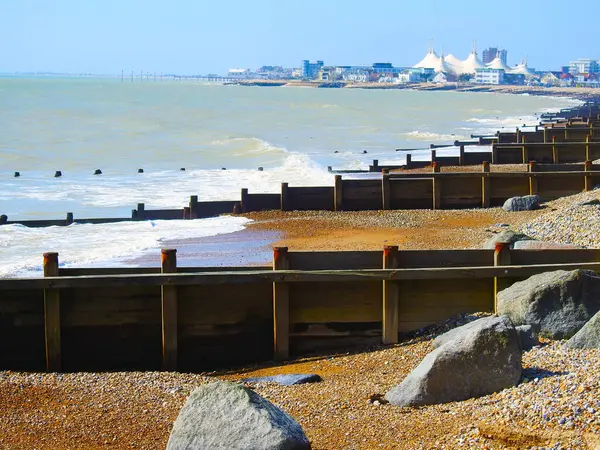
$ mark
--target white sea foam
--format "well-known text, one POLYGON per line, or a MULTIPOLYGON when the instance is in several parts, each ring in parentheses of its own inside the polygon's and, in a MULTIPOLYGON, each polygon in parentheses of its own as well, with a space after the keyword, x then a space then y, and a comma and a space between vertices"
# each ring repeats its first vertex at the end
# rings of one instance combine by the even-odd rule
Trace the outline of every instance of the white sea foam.
POLYGON ((185 221, 150 221, 128 222, 94 225, 76 223, 67 227, 29 228, 19 225, 8 225, 0 227, 0 277, 40 274, 42 267, 42 253, 50 251, 58 251, 61 267, 81 266, 99 261, 108 262, 117 260, 122 257, 129 257, 153 249, 158 249, 165 240, 171 240, 212 236, 242 230, 250 220, 242 217, 225 216, 223 217, 185 221))
POLYGON ((452 134, 440 134, 431 132, 421 131, 412 131, 403 135, 409 138, 409 140, 430 141, 452 141, 465 138, 463 136, 452 134))

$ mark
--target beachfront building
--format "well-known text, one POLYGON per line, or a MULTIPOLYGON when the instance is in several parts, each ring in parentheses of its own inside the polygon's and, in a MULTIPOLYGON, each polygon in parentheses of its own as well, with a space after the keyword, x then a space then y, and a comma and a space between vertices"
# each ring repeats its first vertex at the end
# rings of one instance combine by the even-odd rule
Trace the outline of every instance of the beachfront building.
POLYGON ((500 49, 496 47, 491 47, 484 50, 482 56, 482 61, 485 65, 489 64, 497 58, 506 65, 507 63, 507 50, 503 49, 500 49))
POLYGON ((495 85, 504 84, 505 71, 502 69, 488 68, 484 68, 476 69, 474 78, 473 82, 477 84, 486 84, 495 85))
POLYGON ((250 69, 238 68, 230 68, 228 71, 228 76, 233 77, 239 77, 244 78, 242 77, 247 77, 251 74, 251 70, 250 69))
POLYGON ((324 66, 324 62, 319 60, 312 64, 309 60, 303 60, 301 66, 301 77, 304 79, 316 79, 319 73, 324 66))
POLYGON ((398 75, 398 83, 402 84, 411 83, 418 83, 426 80, 430 77, 434 76, 433 70, 429 69, 417 69, 412 68, 401 71, 398 75))
POLYGON ((569 73, 575 75, 587 73, 600 73, 600 66, 598 60, 592 59, 578 59, 569 63, 569 73))

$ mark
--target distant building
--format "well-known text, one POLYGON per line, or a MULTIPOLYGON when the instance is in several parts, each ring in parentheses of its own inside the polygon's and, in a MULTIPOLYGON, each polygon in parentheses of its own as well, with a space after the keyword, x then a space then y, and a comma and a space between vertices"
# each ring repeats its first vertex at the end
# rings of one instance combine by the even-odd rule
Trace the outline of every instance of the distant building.
POLYGON ((578 59, 569 63, 569 73, 575 75, 585 73, 600 73, 600 68, 598 60, 590 59, 578 59))
POLYGON ((505 71, 502 69, 485 68, 475 69, 475 76, 472 82, 479 84, 491 84, 493 85, 504 84, 504 79, 505 71))
POLYGON ((398 82, 403 84, 408 83, 417 83, 423 81, 421 69, 408 69, 403 71, 398 74, 398 82))
POLYGON ((507 50, 491 47, 483 51, 483 56, 482 60, 483 64, 490 64, 497 56, 506 66, 507 62, 507 50))
POLYGON ((316 63, 312 63, 308 60, 303 60, 301 67, 301 77, 307 79, 316 79, 319 73, 324 65, 324 61, 316 61, 316 63))

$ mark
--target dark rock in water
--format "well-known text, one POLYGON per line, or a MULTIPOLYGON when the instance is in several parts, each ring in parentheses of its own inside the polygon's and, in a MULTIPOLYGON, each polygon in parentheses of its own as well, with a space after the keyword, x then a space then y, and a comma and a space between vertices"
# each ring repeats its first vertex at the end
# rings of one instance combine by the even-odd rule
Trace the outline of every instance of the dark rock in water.
POLYGON ((573 337, 566 342, 565 346, 569 348, 580 349, 600 349, 600 312, 594 315, 573 337))
POLYGON ((167 450, 219 449, 226 450, 298 450, 310 449, 310 444, 300 425, 290 416, 251 390, 235 383, 218 381, 198 388, 192 392, 176 419, 167 444, 167 450))
POLYGON ((265 169, 262 167, 258 167, 258 171, 262 171, 265 169))
POLYGON ((522 325, 515 327, 517 332, 522 351, 527 351, 540 344, 539 339, 537 334, 531 325, 522 325))
POLYGON ((438 337, 437 348, 427 355, 417 367, 397 386, 387 393, 385 397, 391 404, 399 406, 414 406, 446 403, 486 395, 514 386, 519 382, 522 370, 520 346, 516 330, 510 320, 504 317, 493 316, 477 320, 461 327, 456 328, 438 337))
POLYGON ((508 212, 526 211, 540 209, 540 197, 536 195, 529 195, 527 196, 517 197, 513 197, 506 200, 503 206, 503 209, 508 212))
POLYGON ((221 170, 228 170, 224 167, 222 167, 221 170))
POLYGON ((267 376, 263 377, 247 378, 242 380, 243 382, 252 383, 272 382, 281 385, 288 386, 300 384, 311 383, 322 381, 321 377, 316 374, 281 374, 283 375, 267 376))
POLYGON ((181 169, 180 167, 180 171, 186 171, 186 168, 182 167, 181 169))
POLYGON ((509 244, 510 248, 513 248, 515 243, 518 241, 522 241, 533 240, 533 239, 525 234, 516 232, 512 230, 504 230, 489 239, 484 243, 483 248, 486 249, 494 249, 497 243, 504 243, 509 244))
POLYGON ((16 171, 18 172, 14 172, 14 177, 19 177, 21 176, 20 172, 16 171))
POLYGON ((542 336, 555 339, 569 338, 579 331, 600 309, 600 278, 594 271, 578 269, 573 271, 554 271, 535 275, 524 281, 515 283, 510 287, 499 292, 497 297, 498 313, 507 315, 515 325, 530 325, 542 336))
POLYGON ((54 177, 62 177, 62 173, 59 169, 57 172, 56 170, 54 177))
POLYGON ((98 175, 102 174, 102 171, 100 169, 96 169, 94 173, 94 175, 98 175))
POLYGON ((144 170, 141 168, 139 168, 138 171, 138 173, 144 173, 144 170))

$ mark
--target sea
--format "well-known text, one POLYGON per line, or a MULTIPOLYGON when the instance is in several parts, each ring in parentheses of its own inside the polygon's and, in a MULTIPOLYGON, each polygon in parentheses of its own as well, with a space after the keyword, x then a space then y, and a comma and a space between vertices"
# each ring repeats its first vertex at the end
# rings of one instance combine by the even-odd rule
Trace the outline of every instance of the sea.
MULTIPOLYGON (((201 200, 239 200, 241 187, 253 193, 279 192, 281 181, 294 186, 333 186, 333 175, 326 169, 365 169, 373 162, 402 164, 407 153, 396 149, 412 149, 413 160, 430 158, 429 145, 470 138, 471 134, 488 134, 536 124, 541 113, 575 105, 579 100, 555 97, 438 91, 341 89, 321 89, 297 87, 248 87, 201 83, 194 80, 73 77, 34 77, 0 76, 0 214, 6 214, 10 220, 63 219, 69 211, 77 218, 129 217, 138 203, 145 203, 147 209, 182 208, 193 194, 201 200), (62 177, 53 176, 60 169, 62 177)), ((249 220, 243 217, 227 216, 189 221, 127 222, 101 225, 75 224, 67 227, 27 228, 20 225, 0 226, 0 278, 41 274, 42 252, 59 251, 61 267, 118 266, 143 255, 155 253, 169 241, 182 242, 243 231, 249 220)), ((455 147, 436 151, 439 156, 457 154, 455 147)))

